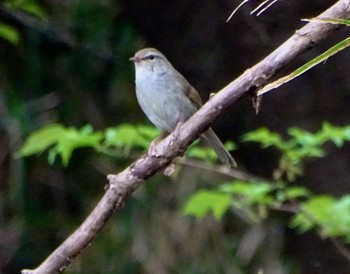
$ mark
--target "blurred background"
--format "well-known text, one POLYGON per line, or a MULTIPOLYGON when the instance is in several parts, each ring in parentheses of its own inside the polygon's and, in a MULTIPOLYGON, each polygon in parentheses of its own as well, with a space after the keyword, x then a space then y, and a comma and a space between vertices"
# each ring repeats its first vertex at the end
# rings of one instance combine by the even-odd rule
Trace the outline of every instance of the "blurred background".
MULTIPOLYGON (((116 173, 131 163, 132 159, 117 159, 98 154, 90 149, 80 149, 74 153, 68 166, 64 168, 58 160, 52 165, 47 164, 47 154, 17 159, 13 155, 30 133, 46 125, 54 123, 77 127, 89 124, 100 130, 123 123, 138 124, 150 124, 137 104, 134 88, 134 67, 128 60, 138 49, 150 46, 159 49, 199 92, 205 102, 211 92, 217 91, 262 59, 305 24, 301 19, 314 17, 336 2, 328 0, 279 1, 258 17, 249 14, 261 1, 251 1, 243 6, 229 22, 225 22, 232 11, 240 2, 235 0, 175 1, 108 0, 36 1, 5 1, 0 7, 0 23, 13 27, 20 34, 18 43, 11 43, 5 39, 0 39, 0 273, 18 273, 21 269, 35 267, 55 249, 84 219, 103 194, 107 173, 116 173)), ((153 177, 130 198, 123 209, 115 214, 95 240, 68 268, 65 273, 306 273, 350 273, 350 262, 340 255, 332 243, 312 233, 300 235, 286 225, 290 214, 278 212, 262 223, 252 223, 233 213, 226 215, 219 223, 211 215, 199 221, 181 215, 180 209, 188 197, 199 189, 221 183, 225 178, 196 168, 182 167, 176 176, 169 178, 160 174, 153 177)), ((234 155, 240 168, 260 177, 270 178, 278 160, 277 151, 260 149, 256 144, 240 143, 240 136, 249 131, 264 126, 285 136, 289 127, 297 126, 305 130, 316 131, 325 120, 338 125, 349 124, 350 107, 350 53, 348 49, 288 84, 264 96, 260 113, 256 116, 249 97, 241 99, 212 126, 222 140, 233 140, 239 146, 234 155)), ((297 182, 315 192, 342 195, 350 191, 350 145, 345 145, 340 151, 329 145, 327 158, 308 160, 303 178, 297 182)), ((283 69, 281 76, 321 53, 332 45, 349 35, 349 31, 343 28, 283 69)))

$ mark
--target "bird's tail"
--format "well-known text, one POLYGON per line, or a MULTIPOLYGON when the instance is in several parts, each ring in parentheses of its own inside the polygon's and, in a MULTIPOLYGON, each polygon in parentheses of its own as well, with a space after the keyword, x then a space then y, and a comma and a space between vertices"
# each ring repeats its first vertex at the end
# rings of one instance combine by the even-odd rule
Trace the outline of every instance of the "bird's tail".
POLYGON ((213 148, 217 155, 220 161, 227 165, 229 165, 232 167, 237 167, 236 161, 234 159, 226 149, 220 140, 211 128, 210 127, 207 131, 202 134, 202 137, 206 143, 207 143, 213 148))

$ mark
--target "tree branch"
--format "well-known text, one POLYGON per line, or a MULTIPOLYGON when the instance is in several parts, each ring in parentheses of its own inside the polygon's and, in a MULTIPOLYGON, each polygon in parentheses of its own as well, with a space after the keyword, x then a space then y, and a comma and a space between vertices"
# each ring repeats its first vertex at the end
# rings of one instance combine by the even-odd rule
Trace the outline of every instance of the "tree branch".
MULTIPOLYGON (((338 27, 334 25, 315 22, 311 22, 297 31, 294 35, 258 64, 245 72, 241 76, 224 88, 214 96, 194 115, 185 123, 181 127, 177 136, 170 135, 156 146, 160 156, 156 158, 145 154, 118 175, 108 175, 109 187, 105 194, 95 208, 78 229, 63 242, 40 266, 33 270, 22 270, 22 274, 43 274, 60 272, 86 247, 102 228, 113 212, 122 207, 126 198, 145 180, 169 164, 173 158, 182 154, 189 144, 199 137, 222 112, 233 104, 238 99, 252 90, 262 86, 282 67, 286 65, 297 56, 326 38, 338 27)), ((319 16, 321 18, 342 18, 346 19, 350 17, 350 0, 341 0, 319 16)))
POLYGON ((203 161, 194 160, 186 158, 178 158, 173 160, 174 163, 198 169, 203 169, 201 170, 212 172, 210 173, 215 173, 229 177, 230 177, 237 180, 249 181, 264 182, 268 182, 268 180, 260 177, 258 177, 248 173, 241 170, 235 169, 228 166, 220 165, 210 165, 203 163, 203 161))

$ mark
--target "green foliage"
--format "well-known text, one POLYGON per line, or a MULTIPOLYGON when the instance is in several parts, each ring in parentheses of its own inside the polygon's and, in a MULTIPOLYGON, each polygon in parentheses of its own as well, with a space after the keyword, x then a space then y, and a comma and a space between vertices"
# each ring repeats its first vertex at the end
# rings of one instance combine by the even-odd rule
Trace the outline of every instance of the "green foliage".
MULTIPOLYGON (((191 158, 196 158, 209 163, 214 163, 217 158, 217 156, 215 152, 211 147, 205 146, 200 146, 198 141, 195 141, 193 145, 189 147, 185 154, 191 158)), ((227 141, 224 145, 227 150, 231 151, 236 149, 236 144, 231 141, 227 141)))
POLYGON ((46 150, 49 150, 49 154, 48 161, 52 164, 58 155, 60 156, 64 165, 67 166, 73 150, 80 147, 91 147, 98 148, 103 136, 101 132, 93 132, 92 127, 88 125, 78 130, 72 127, 66 128, 61 125, 56 124, 52 124, 37 131, 30 135, 19 151, 17 155, 22 157, 40 153, 46 150))
MULTIPOLYGON (((16 10, 21 10, 37 17, 43 19, 47 17, 45 12, 44 10, 36 1, 32 0, 6 0, 4 3, 5 7, 9 9, 16 10)), ((0 37, 2 38, 13 45, 18 45, 20 37, 19 33, 16 28, 4 23, 0 23, 0 37)))
POLYGON ((37 17, 41 19, 45 19, 47 16, 46 12, 44 11, 43 7, 34 0, 6 0, 5 3, 6 8, 17 10, 21 10, 37 17))
POLYGON ((142 125, 138 125, 134 126, 129 124, 122 124, 117 127, 111 128, 106 129, 104 133, 104 141, 103 145, 104 149, 109 149, 107 148, 115 147, 121 150, 124 156, 128 156, 132 148, 140 148, 145 150, 149 147, 150 141, 156 138, 160 133, 160 131, 154 127, 151 127, 142 125))
POLYGON ((316 196, 308 201, 300 205, 300 212, 295 215, 292 220, 291 226, 298 229, 301 232, 305 232, 313 229, 317 229, 322 237, 344 237, 347 242, 350 242, 350 195, 346 195, 338 199, 327 195, 319 195, 321 196, 316 196))
POLYGON ((279 134, 271 132, 271 131, 266 128, 261 128, 254 131, 250 132, 249 132, 243 136, 242 140, 245 141, 259 142, 263 148, 267 148, 271 146, 278 147, 276 148, 284 149, 285 145, 282 140, 281 136, 279 134))
POLYGON ((0 37, 12 44, 15 45, 17 45, 19 41, 19 34, 17 30, 13 27, 6 24, 0 23, 0 37))
POLYGON ((187 202, 182 210, 184 214, 189 215, 193 215, 198 218, 202 218, 208 214, 208 213, 212 212, 214 216, 217 220, 220 220, 224 214, 228 209, 231 202, 231 196, 229 193, 225 193, 218 191, 211 191, 201 190, 192 196, 187 202))
POLYGON ((310 196, 311 196, 311 194, 306 188, 297 186, 288 186, 288 187, 283 189, 283 191, 278 192, 276 195, 277 201, 281 203, 289 200, 293 201, 293 200, 302 198, 306 198, 310 196))
POLYGON ((224 184, 218 188, 225 193, 229 193, 232 195, 231 204, 233 208, 242 212, 243 212, 245 217, 251 222, 259 223, 263 219, 267 217, 266 210, 266 206, 271 205, 274 203, 273 191, 274 187, 270 184, 262 182, 257 182, 253 183, 241 181, 234 181, 236 182, 224 184))
POLYGON ((143 150, 147 149, 151 140, 155 138, 160 133, 158 129, 142 125, 132 126, 127 124, 123 124, 117 127, 111 128, 107 128, 104 132, 98 131, 94 131, 90 125, 86 125, 79 130, 71 127, 67 127, 57 124, 53 124, 34 132, 27 138, 17 154, 18 157, 23 157, 41 153, 48 150, 49 154, 48 160, 51 165, 58 155, 60 156, 64 165, 67 165, 74 150, 83 147, 90 147, 101 153, 117 155, 117 151, 124 157, 129 155, 131 149, 140 148, 143 150))
POLYGON ((282 154, 280 160, 278 169, 275 171, 274 175, 275 179, 280 179, 285 175, 288 181, 294 181, 299 176, 303 174, 303 161, 309 157, 316 157, 320 158, 325 156, 325 150, 321 147, 325 142, 332 141, 337 147, 341 147, 345 141, 350 141, 350 126, 339 127, 331 125, 327 122, 324 122, 320 130, 315 133, 311 133, 298 128, 291 128, 287 131, 290 137, 288 140, 284 141, 281 136, 276 133, 274 133, 265 128, 261 128, 248 133, 243 136, 242 140, 246 142, 255 142, 260 144, 264 148, 273 147, 279 150, 282 154))
POLYGON ((255 183, 251 183, 242 181, 236 181, 233 183, 223 184, 218 188, 223 192, 232 194, 242 198, 242 202, 238 206, 246 206, 244 205, 250 206, 256 204, 270 204, 273 200, 270 194, 273 189, 274 189, 272 185, 268 183, 259 182, 255 183))
POLYGON ((277 209, 285 204, 294 203, 299 200, 301 205, 295 209, 296 213, 292 218, 290 225, 296 229, 303 233, 315 229, 319 232, 322 237, 344 237, 347 242, 350 242, 350 195, 346 195, 338 199, 327 195, 312 196, 308 190, 302 187, 290 186, 282 184, 276 186, 269 183, 261 182, 255 182, 233 181, 235 182, 223 184, 214 190, 202 190, 196 193, 187 201, 182 210, 183 214, 192 216, 201 219, 211 212, 217 220, 221 219, 225 213, 231 209, 239 210, 244 213, 244 216, 253 222, 258 222, 267 217, 269 209, 277 209), (308 199, 304 202, 300 201, 308 199))
POLYGON ((267 217, 267 209, 277 207, 282 204, 297 199, 302 199, 308 197, 310 193, 307 189, 301 187, 287 186, 281 183, 277 186, 266 182, 257 182, 235 181, 230 183, 226 183, 218 187, 214 190, 201 191, 195 194, 187 201, 182 210, 183 214, 188 215, 192 215, 199 219, 203 218, 208 212, 213 212, 216 219, 220 219, 231 207, 237 210, 241 210, 248 219, 253 222, 258 222, 267 217))
POLYGON ((224 184, 213 190, 201 191, 190 198, 182 210, 184 214, 202 218, 209 212, 213 212, 216 219, 220 219, 226 212, 232 209, 241 211, 248 220, 258 222, 267 217, 270 210, 282 208, 286 205, 290 205, 295 213, 290 226, 302 232, 316 229, 322 237, 343 237, 348 243, 350 239, 350 196, 346 195, 338 199, 325 195, 312 195, 306 188, 291 185, 282 181, 282 174, 286 175, 287 181, 293 181, 302 174, 304 161, 309 157, 325 157, 326 153, 322 146, 327 142, 333 142, 338 148, 343 146, 346 141, 350 141, 350 126, 338 127, 324 122, 320 130, 315 133, 311 133, 297 128, 289 128, 288 133, 290 138, 286 141, 279 135, 264 128, 243 135, 243 141, 257 142, 264 148, 272 147, 279 150, 282 154, 277 172, 274 173, 275 183, 250 181, 252 182, 236 181, 224 184), (278 171, 280 176, 275 176, 278 171))
MULTIPOLYGON (((259 181, 235 181, 221 185, 213 190, 202 190, 192 196, 183 207, 182 212, 186 215, 191 215, 200 219, 210 213, 219 221, 227 211, 232 209, 241 211, 247 219, 253 222, 259 222, 267 217, 270 210, 279 208, 286 204, 300 204, 299 208, 290 225, 302 232, 317 228, 323 237, 343 236, 350 241, 350 196, 345 196, 338 200, 330 196, 314 196, 305 188, 284 183, 281 176, 275 176, 276 181, 274 183, 259 181)), ((160 133, 158 129, 142 125, 121 124, 117 127, 109 128, 104 131, 95 131, 88 125, 79 129, 53 124, 31 134, 18 152, 18 156, 27 156, 40 153, 48 150, 49 162, 53 163, 57 156, 61 157, 63 164, 67 165, 74 149, 82 147, 90 147, 101 153, 111 154, 126 158, 133 149, 147 150, 151 141, 160 133)), ((279 135, 264 128, 243 135, 243 141, 257 142, 264 148, 272 147, 277 149, 282 153, 278 170, 281 174, 285 173, 288 181, 294 181, 298 175, 302 174, 304 160, 309 157, 325 157, 325 152, 322 146, 325 142, 331 141, 338 147, 343 146, 345 142, 350 140, 350 126, 338 127, 325 122, 319 131, 312 133, 296 128, 289 128, 288 133, 290 138, 286 141, 279 135)), ((215 153, 209 148, 204 148, 194 145, 188 151, 189 156, 211 161, 215 159, 215 153)), ((229 143, 226 148, 233 149, 235 144, 229 143)))
POLYGON ((217 157, 215 153, 211 148, 207 147, 191 146, 186 153, 189 157, 197 158, 207 162, 211 162, 215 161, 216 157, 217 157))
MULTIPOLYGON (((68 163, 73 151, 81 147, 90 147, 101 153, 123 157, 129 157, 131 150, 135 150, 147 151, 151 142, 160 134, 160 130, 152 126, 138 125, 122 124, 116 127, 108 128, 102 132, 100 131, 94 131, 90 125, 85 126, 79 130, 71 127, 67 128, 61 125, 53 124, 32 133, 27 139, 17 154, 20 157, 28 156, 41 153, 47 150, 49 151, 49 163, 52 164, 58 155, 60 156, 65 167, 68 163)), ((211 148, 194 145, 189 149, 187 154, 191 157, 213 162, 216 158, 216 154, 211 148)), ((228 142, 225 146, 229 149, 235 148, 233 142, 228 142)))

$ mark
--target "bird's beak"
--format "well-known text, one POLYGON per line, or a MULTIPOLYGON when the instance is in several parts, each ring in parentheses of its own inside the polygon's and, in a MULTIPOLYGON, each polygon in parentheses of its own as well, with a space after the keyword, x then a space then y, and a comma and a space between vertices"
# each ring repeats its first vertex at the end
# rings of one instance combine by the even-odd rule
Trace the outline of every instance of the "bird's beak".
POLYGON ((129 60, 135 63, 137 63, 141 61, 142 60, 138 57, 133 57, 129 58, 129 60))

